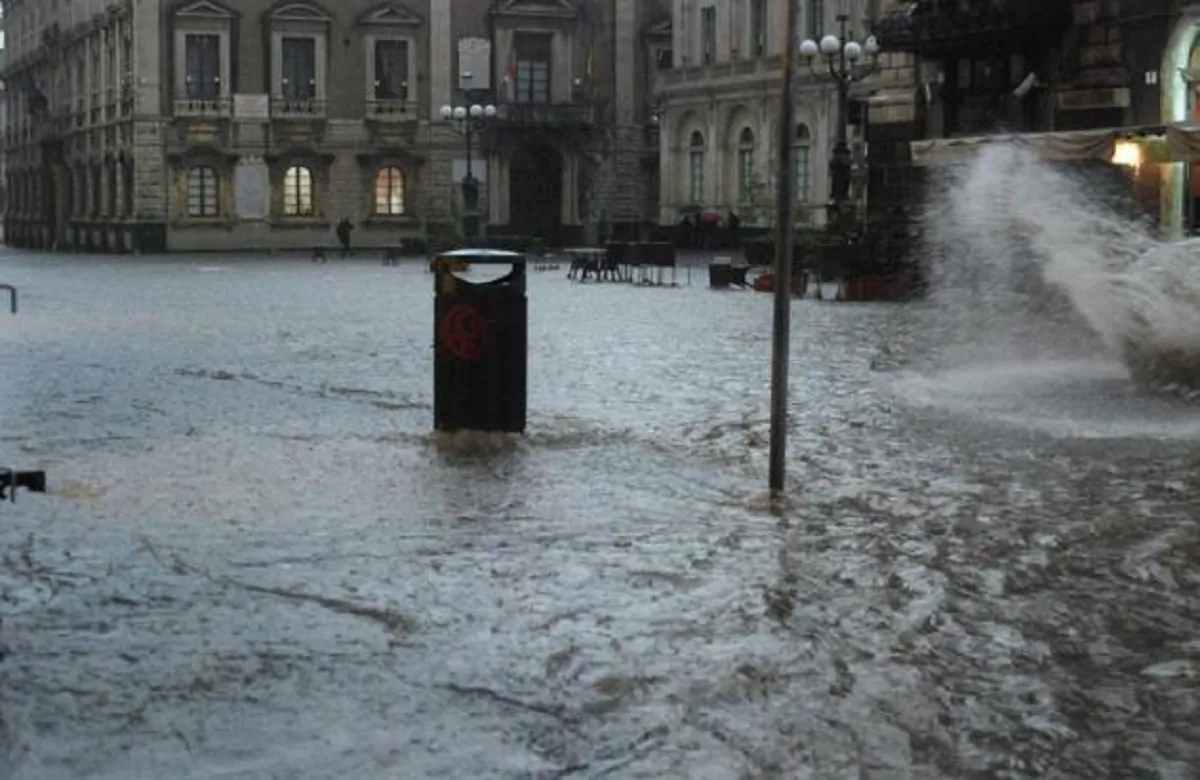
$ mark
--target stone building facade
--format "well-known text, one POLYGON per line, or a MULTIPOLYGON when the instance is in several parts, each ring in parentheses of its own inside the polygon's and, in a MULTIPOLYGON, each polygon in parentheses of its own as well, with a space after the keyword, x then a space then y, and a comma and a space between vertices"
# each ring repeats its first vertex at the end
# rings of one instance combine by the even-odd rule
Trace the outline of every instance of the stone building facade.
MULTIPOLYGON (((669 44, 672 67, 659 73, 661 142, 660 222, 674 222, 687 212, 737 213, 743 224, 768 224, 773 220, 779 105, 785 47, 789 45, 786 28, 787 0, 673 0, 669 44)), ((797 55, 795 172, 799 219, 822 223, 830 190, 828 159, 837 134, 837 95, 829 76, 812 72, 797 55)), ((864 40, 880 4, 871 0, 800 0, 800 35, 815 38, 839 33, 838 15, 848 16, 848 37, 864 40)), ((861 159, 861 123, 852 120, 849 138, 861 159)), ((861 84, 852 89, 852 101, 860 101, 866 94, 861 84)))
POLYGON ((10 88, 3 146, 10 160, 6 220, 12 244, 116 251, 297 249, 332 244, 335 223, 349 218, 357 246, 393 246, 457 223, 459 187, 468 167, 464 139, 439 116, 441 105, 496 104, 498 112, 477 137, 470 168, 481 185, 490 232, 541 237, 552 242, 578 240, 589 222, 640 224, 654 208, 644 194, 654 174, 648 54, 639 31, 664 13, 650 0, 609 0, 593 3, 564 0, 278 0, 176 0, 172 2, 14 0, 6 5, 7 56, 2 75, 10 88))
POLYGON ((871 194, 874 206, 909 203, 919 199, 920 172, 912 166, 911 143, 920 142, 935 162, 939 147, 952 150, 994 133, 1062 133, 1105 131, 1134 141, 1167 137, 1174 139, 1171 159, 1146 159, 1128 170, 1134 194, 1158 215, 1165 236, 1175 238, 1200 231, 1200 165, 1194 164, 1200 145, 1196 124, 1200 116, 1200 5, 1182 0, 1013 0, 1001 5, 979 0, 942 5, 933 0, 889 1, 875 30, 884 48, 884 71, 877 77, 870 105, 871 194))

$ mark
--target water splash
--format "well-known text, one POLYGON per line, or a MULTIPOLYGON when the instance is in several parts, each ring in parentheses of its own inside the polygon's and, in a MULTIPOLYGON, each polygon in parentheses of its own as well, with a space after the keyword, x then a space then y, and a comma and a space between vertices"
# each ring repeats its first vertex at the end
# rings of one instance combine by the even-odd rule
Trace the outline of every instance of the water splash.
POLYGON ((1133 206, 1128 183, 1106 166, 1056 166, 1040 161, 1033 152, 1014 142, 990 144, 968 166, 936 172, 928 219, 935 301, 947 312, 957 333, 977 352, 984 332, 991 347, 1021 353, 1077 352, 1084 341, 1124 363, 1135 380, 1154 387, 1200 388, 1200 239, 1168 244, 1155 237, 1155 224, 1133 206))

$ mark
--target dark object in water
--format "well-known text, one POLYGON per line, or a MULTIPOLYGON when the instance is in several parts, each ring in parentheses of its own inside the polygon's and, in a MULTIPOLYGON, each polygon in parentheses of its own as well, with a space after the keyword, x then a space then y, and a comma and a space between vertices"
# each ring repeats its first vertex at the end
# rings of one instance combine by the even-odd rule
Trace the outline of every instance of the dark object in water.
POLYGON ((44 471, 16 471, 6 468, 0 468, 0 499, 15 502, 17 488, 24 488, 31 492, 46 493, 46 477, 44 471))

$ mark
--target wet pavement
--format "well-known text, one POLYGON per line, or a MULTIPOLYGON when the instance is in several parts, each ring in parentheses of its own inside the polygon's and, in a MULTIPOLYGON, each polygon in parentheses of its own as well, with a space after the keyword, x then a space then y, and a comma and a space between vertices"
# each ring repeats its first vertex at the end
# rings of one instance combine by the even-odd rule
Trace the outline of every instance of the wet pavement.
POLYGON ((560 272, 530 273, 530 433, 519 442, 431 437, 431 279, 420 266, 223 259, 122 260, 9 253, 0 256, 0 279, 21 288, 21 313, 0 320, 0 464, 48 470, 53 492, 0 507, 0 776, 15 778, 1034 778, 1193 778, 1200 772, 1200 546, 1195 407, 1136 396, 1120 372, 1093 360, 1000 362, 935 374, 930 340, 964 337, 935 305, 794 304, 789 506, 771 506, 765 488, 771 297, 705 289, 699 273, 676 289, 569 283, 560 272))

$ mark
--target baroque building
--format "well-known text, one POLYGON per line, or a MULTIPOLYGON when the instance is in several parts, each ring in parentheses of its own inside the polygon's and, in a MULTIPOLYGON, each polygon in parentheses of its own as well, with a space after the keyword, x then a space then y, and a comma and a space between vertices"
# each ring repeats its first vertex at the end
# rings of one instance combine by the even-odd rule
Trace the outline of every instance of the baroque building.
POLYGON ((442 105, 495 104, 498 112, 480 131, 469 166, 481 185, 489 232, 577 242, 596 221, 637 227, 658 207, 646 194, 656 170, 657 139, 651 131, 650 51, 638 31, 663 14, 652 0, 345 0, 337 4, 314 0, 177 0, 170 2, 14 0, 4 6, 9 46, 2 71, 8 90, 4 145, 9 161, 6 218, 11 243, 30 246, 120 251, 288 249, 330 245, 336 222, 351 220, 355 246, 391 246, 457 225, 459 185, 468 168, 464 139, 439 116, 442 105))
MULTIPOLYGON (((657 73, 661 142, 660 223, 673 223, 689 212, 737 213, 743 224, 768 224, 773 220, 779 105, 785 47, 792 44, 786 32, 787 0, 673 0, 669 37, 659 44, 666 52, 659 61, 670 66, 657 73)), ((828 162, 837 129, 837 95, 830 77, 810 70, 797 55, 796 89, 795 180, 798 220, 822 223, 830 190, 828 162)), ((839 16, 846 16, 848 36, 864 40, 881 5, 875 0, 799 0, 801 38, 839 34, 839 16)), ((852 88, 850 140, 859 161, 856 193, 863 194, 862 102, 867 94, 861 84, 852 88)))

